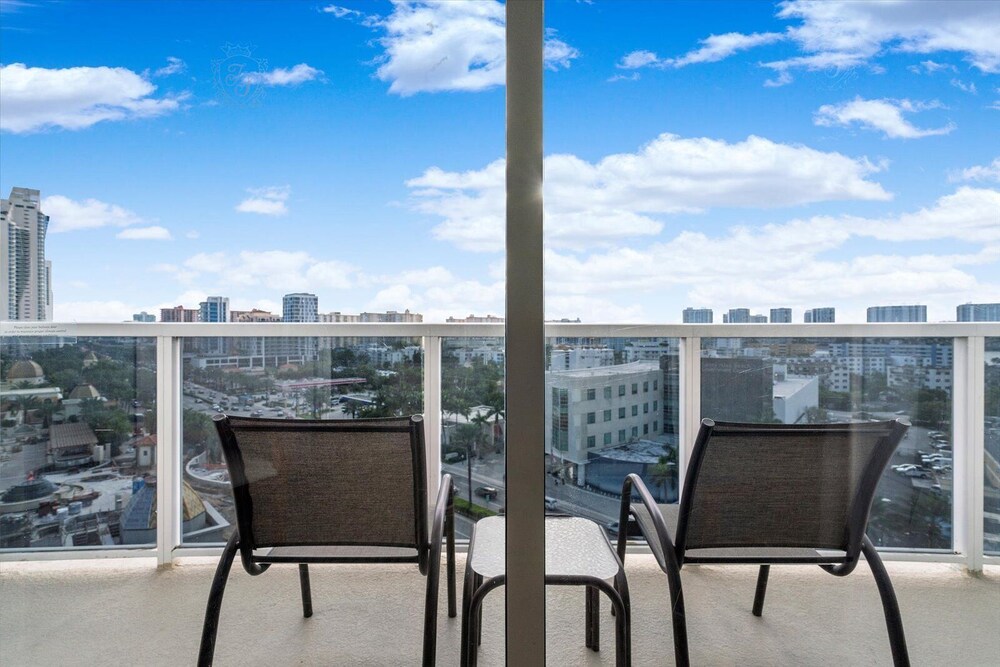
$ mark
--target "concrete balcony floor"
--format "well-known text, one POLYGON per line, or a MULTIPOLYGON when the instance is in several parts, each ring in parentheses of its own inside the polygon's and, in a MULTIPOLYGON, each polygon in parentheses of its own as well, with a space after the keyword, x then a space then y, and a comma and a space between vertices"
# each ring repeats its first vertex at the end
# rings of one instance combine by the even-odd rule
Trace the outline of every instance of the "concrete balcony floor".
MULTIPOLYGON (((214 560, 199 558, 158 570, 145 560, 0 563, 0 665, 174 665, 195 663, 205 602, 214 570, 214 560)), ((216 655, 218 665, 417 665, 420 661, 423 582, 414 566, 312 566, 314 617, 302 619, 295 566, 275 566, 259 577, 246 576, 236 560, 224 601, 216 655)), ((810 566, 773 566, 763 618, 750 615, 757 568, 745 566, 693 566, 683 572, 693 665, 891 665, 891 657, 877 590, 867 566, 862 563, 850 577, 836 578, 810 566)), ((1000 652, 1000 568, 990 566, 982 576, 970 576, 955 564, 887 563, 900 603, 913 665, 996 665, 1000 652)), ((665 580, 650 556, 630 555, 627 562, 633 609, 633 665, 673 664, 665 580)), ((613 619, 602 599, 601 652, 594 654, 584 647, 584 592, 576 587, 548 588, 548 665, 614 665, 613 619)), ((487 596, 480 662, 485 667, 504 664, 502 589, 487 596)), ((442 590, 438 664, 458 665, 460 619, 448 619, 442 590)))

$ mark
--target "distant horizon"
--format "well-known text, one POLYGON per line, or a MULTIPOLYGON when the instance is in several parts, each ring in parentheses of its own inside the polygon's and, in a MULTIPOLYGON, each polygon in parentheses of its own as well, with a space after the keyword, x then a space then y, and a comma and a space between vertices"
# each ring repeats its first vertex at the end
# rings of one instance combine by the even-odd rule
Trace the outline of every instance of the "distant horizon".
MULTIPOLYGON (((198 3, 194 22, 188 7, 169 2, 0 2, 4 43, 0 80, 0 197, 16 186, 41 190, 43 212, 51 217, 46 254, 52 265, 55 322, 119 322, 181 304, 192 309, 209 295, 228 295, 232 309, 280 312, 282 293, 316 293, 322 312, 420 312, 428 323, 479 312, 504 316, 504 7, 498 2, 198 3)), ((807 308, 835 307, 838 323, 864 323, 869 305, 926 305, 928 322, 955 322, 960 304, 997 302, 1000 294, 1000 3, 910 0, 889 4, 790 0, 775 3, 701 2, 549 2, 546 7, 545 92, 546 319, 615 324, 678 323, 690 303, 721 313, 737 307, 768 316, 770 308, 791 307, 796 325, 807 308)))

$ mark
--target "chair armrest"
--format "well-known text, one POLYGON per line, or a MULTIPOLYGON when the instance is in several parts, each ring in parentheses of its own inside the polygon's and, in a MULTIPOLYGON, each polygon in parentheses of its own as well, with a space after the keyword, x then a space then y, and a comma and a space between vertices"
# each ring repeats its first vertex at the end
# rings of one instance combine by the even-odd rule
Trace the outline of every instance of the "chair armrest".
POLYGON ((429 561, 440 561, 441 547, 444 534, 446 511, 453 511, 452 498, 454 485, 450 474, 443 474, 434 509, 429 538, 429 561))
MULTIPOLYGON (((675 547, 667 525, 657 504, 642 480, 636 473, 627 475, 623 483, 619 525, 618 549, 620 558, 624 559, 625 544, 627 539, 627 528, 629 516, 633 514, 631 507, 631 498, 633 490, 638 493, 641 502, 648 513, 652 522, 655 535, 649 535, 643 530, 643 535, 650 544, 653 554, 662 570, 666 572, 671 570, 675 572, 679 570, 675 547)), ((640 529, 643 529, 643 524, 639 522, 640 529)))

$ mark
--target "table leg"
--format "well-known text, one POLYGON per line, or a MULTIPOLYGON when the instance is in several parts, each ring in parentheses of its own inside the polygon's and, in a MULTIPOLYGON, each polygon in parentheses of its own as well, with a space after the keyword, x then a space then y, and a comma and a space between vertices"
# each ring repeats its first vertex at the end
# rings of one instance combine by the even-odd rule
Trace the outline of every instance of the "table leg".
POLYGON ((600 610, 599 589, 593 586, 586 586, 585 590, 586 602, 586 646, 596 652, 600 650, 600 610))
POLYGON ((613 607, 617 601, 621 608, 617 610, 616 619, 616 666, 621 667, 627 667, 631 665, 631 626, 630 599, 627 581, 624 571, 620 571, 615 578, 614 589, 617 594, 618 600, 612 599, 613 607))

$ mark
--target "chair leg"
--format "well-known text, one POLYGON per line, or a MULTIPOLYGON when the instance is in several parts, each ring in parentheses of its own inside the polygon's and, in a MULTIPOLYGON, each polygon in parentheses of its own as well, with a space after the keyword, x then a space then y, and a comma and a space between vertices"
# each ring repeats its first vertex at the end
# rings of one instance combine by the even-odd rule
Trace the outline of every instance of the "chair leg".
POLYGON ((758 617, 762 616, 762 612, 766 590, 770 566, 767 564, 761 564, 759 570, 755 595, 752 611, 753 615, 758 617))
MULTIPOLYGON (((679 570, 667 571, 668 583, 672 616, 672 622, 675 652, 675 664, 679 667, 689 667, 690 663, 689 658, 688 642, 686 630, 686 621, 682 588, 679 570)), ((668 562, 674 560, 668 558, 668 562)))
POLYGON ((423 667, 434 667, 436 660, 437 621, 438 596, 440 573, 440 551, 436 550, 437 558, 431 558, 428 567, 424 619, 423 667))
POLYGON ((909 667, 910 663, 899 607, 890 579, 878 554, 868 537, 864 536, 862 546, 862 551, 873 573, 881 599, 889 637, 894 667, 909 667))
POLYGON ((209 667, 213 664, 218 625, 222 601, 229 573, 238 548, 238 532, 234 531, 222 553, 211 587, 207 603, 199 652, 198 663, 199 667, 209 667))
POLYGON ((307 564, 302 563, 298 564, 302 600, 303 614, 304 618, 310 618, 313 614, 309 574, 307 564))
POLYGON ((600 612, 599 589, 594 586, 586 586, 585 589, 586 626, 585 631, 585 646, 596 652, 600 651, 600 612))

